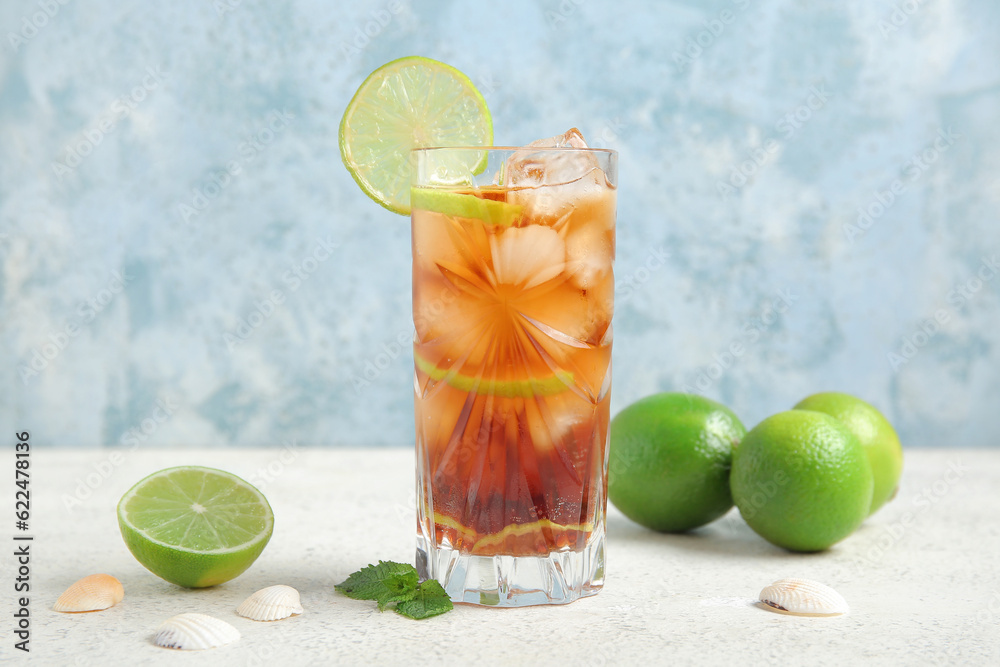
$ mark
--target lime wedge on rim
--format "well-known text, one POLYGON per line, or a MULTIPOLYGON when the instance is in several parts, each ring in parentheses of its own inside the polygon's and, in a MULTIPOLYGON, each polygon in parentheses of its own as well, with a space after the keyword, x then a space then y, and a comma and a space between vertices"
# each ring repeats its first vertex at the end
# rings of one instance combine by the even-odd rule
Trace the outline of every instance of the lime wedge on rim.
POLYGON ((257 489, 237 476, 217 469, 194 466, 184 466, 165 469, 146 477, 125 493, 118 505, 119 526, 126 545, 139 562, 154 574, 172 583, 189 588, 213 586, 235 578, 254 562, 268 542, 273 530, 273 514, 267 501, 257 489))
MULTIPOLYGON (((361 85, 348 105, 341 122, 339 138, 341 155, 346 167, 363 191, 382 206, 394 212, 406 215, 410 212, 411 165, 409 152, 415 148, 439 146, 489 146, 493 139, 492 120, 484 98, 468 77, 449 65, 425 57, 409 56, 390 62, 374 71, 361 85)), ((480 163, 484 156, 471 150, 466 158, 471 164, 455 165, 456 172, 477 173, 486 165, 480 163)))

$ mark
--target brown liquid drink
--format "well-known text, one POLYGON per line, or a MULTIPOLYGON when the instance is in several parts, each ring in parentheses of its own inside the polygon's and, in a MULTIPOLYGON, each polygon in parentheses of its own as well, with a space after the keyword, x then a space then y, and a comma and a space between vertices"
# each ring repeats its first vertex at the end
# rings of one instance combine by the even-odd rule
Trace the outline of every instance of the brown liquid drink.
MULTIPOLYGON (((418 496, 418 563, 425 575, 438 578, 455 600, 507 606, 568 601, 597 592, 603 582, 603 547, 614 281, 615 211, 614 154, 608 151, 529 148, 508 151, 478 149, 493 164, 504 158, 495 180, 511 184, 480 186, 418 183, 412 192, 413 293, 418 496)), ((434 152, 462 149, 427 149, 418 158, 418 173, 435 175, 434 152)))

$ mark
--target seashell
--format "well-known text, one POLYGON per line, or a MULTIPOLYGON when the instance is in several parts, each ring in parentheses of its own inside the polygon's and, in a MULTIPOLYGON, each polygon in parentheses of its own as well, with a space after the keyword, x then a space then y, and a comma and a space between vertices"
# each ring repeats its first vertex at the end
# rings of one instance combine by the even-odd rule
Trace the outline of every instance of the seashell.
POLYGON ((260 590, 251 595, 238 606, 236 611, 241 616, 257 621, 271 621, 283 619, 294 615, 303 613, 299 593, 295 588, 284 585, 275 585, 260 590))
POLYGON ((197 613, 182 613, 169 619, 159 626, 153 640, 160 647, 187 650, 198 650, 219 647, 233 642, 240 638, 240 632, 227 622, 208 615, 197 613))
POLYGON ((53 607, 54 611, 67 613, 97 611, 112 607, 124 598, 124 590, 120 581, 113 576, 106 574, 95 574, 80 579, 68 588, 57 600, 53 607))
POLYGON ((776 581, 762 590, 759 597, 760 601, 769 609, 776 612, 805 616, 828 616, 844 614, 850 611, 847 602, 841 595, 831 588, 821 583, 805 579, 789 578, 776 581))

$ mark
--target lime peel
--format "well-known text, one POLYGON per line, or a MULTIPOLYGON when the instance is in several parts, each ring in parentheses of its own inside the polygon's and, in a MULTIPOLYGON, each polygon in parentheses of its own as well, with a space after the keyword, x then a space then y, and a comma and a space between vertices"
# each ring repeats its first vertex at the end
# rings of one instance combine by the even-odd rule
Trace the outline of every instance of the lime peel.
POLYGON ((734 452, 730 479, 732 496, 744 519, 753 530, 771 543, 791 551, 806 552, 822 551, 850 535, 868 515, 873 494, 874 480, 868 458, 860 441, 841 421, 825 413, 811 410, 796 409, 769 416, 749 431, 734 452))
POLYGON ((478 197, 472 194, 430 188, 412 187, 411 192, 411 208, 439 213, 451 217, 458 217, 476 219, 491 225, 509 227, 522 216, 523 206, 478 197))
POLYGON ((807 397, 795 405, 793 409, 804 409, 826 413, 840 420, 858 439, 864 448, 873 472, 874 486, 870 515, 891 499, 897 489, 903 466, 903 452, 898 436, 889 421, 872 405, 852 395, 838 392, 821 392, 807 397))
POLYGON ((435 380, 445 382, 453 388, 482 395, 491 395, 509 398, 519 397, 528 398, 539 396, 548 396, 560 393, 573 386, 574 378, 573 373, 565 371, 557 371, 554 375, 539 379, 532 378, 524 380, 489 380, 460 374, 456 370, 440 368, 414 352, 415 366, 435 380))
POLYGON ((746 433, 746 429, 735 413, 720 403, 699 395, 674 392, 664 392, 651 395, 633 403, 618 413, 610 423, 608 500, 630 519, 643 526, 661 532, 683 532, 695 529, 724 515, 734 505, 730 489, 730 469, 733 453, 746 433))

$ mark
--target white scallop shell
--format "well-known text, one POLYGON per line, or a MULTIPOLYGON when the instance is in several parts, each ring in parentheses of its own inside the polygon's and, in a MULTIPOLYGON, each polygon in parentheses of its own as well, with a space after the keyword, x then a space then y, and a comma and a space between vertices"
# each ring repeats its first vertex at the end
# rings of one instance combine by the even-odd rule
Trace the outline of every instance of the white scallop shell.
POLYGON ((769 609, 776 612, 807 616, 828 616, 846 614, 849 610, 846 600, 833 589, 821 583, 805 579, 789 578, 776 581, 762 590, 759 597, 760 601, 769 609))
POLYGON ((162 647, 175 649, 192 650, 198 650, 219 647, 233 642, 241 638, 238 630, 228 623, 208 615, 197 613, 183 613, 169 619, 159 626, 154 637, 154 643, 162 647))
POLYGON ((124 590, 122 584, 117 578, 106 574, 94 574, 80 579, 68 588, 58 599, 52 608, 56 611, 65 613, 97 611, 112 607, 124 598, 124 590))
POLYGON ((299 593, 295 588, 284 585, 275 585, 257 591, 241 603, 236 610, 239 615, 256 621, 271 621, 283 619, 293 615, 303 613, 299 593))

